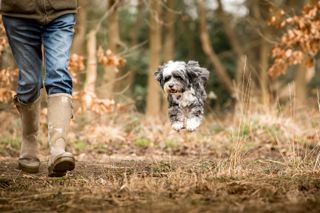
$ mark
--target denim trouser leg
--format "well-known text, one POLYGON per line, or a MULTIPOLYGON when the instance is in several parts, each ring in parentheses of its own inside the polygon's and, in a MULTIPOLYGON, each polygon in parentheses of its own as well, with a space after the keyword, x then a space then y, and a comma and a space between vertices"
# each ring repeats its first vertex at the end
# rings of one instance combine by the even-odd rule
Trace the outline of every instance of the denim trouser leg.
POLYGON ((37 23, 28 21, 21 19, 3 16, 3 21, 6 31, 9 43, 14 57, 17 65, 19 69, 19 73, 16 92, 19 100, 25 103, 29 103, 34 102, 38 98, 40 94, 40 90, 42 86, 42 75, 41 71, 42 65, 41 40, 41 30, 37 23))
POLYGON ((66 93, 72 95, 72 79, 68 71, 68 63, 70 51, 74 33, 75 17, 73 14, 69 14, 60 17, 49 23, 44 30, 43 35, 44 56, 45 66, 45 80, 44 82, 47 93, 50 95, 58 93, 66 93))
POLYGON ((67 68, 70 50, 74 33, 73 29, 75 22, 75 18, 74 14, 67 14, 58 18, 46 25, 42 25, 32 20, 3 16, 3 21, 7 34, 10 46, 19 69, 19 74, 17 90, 17 95, 20 101, 27 103, 33 102, 39 97, 41 88, 43 84, 42 79, 42 54, 41 47, 44 46, 45 83, 44 83, 48 95, 59 93, 63 93, 72 94, 72 80, 67 68))

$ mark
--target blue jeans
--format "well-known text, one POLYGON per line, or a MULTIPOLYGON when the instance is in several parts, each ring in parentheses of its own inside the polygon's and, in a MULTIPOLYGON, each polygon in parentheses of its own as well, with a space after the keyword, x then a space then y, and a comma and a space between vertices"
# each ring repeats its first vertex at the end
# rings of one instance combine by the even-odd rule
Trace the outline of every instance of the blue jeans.
POLYGON ((42 25, 32 20, 3 16, 3 21, 11 49, 19 70, 19 75, 17 85, 17 96, 19 100, 24 103, 33 103, 40 95, 40 90, 44 85, 48 95, 59 93, 66 93, 72 95, 72 80, 68 70, 68 63, 70 51, 74 33, 75 18, 75 14, 68 14, 59 17, 46 25, 42 25), (44 59, 44 68, 45 74, 43 83, 42 74, 42 59, 44 59))

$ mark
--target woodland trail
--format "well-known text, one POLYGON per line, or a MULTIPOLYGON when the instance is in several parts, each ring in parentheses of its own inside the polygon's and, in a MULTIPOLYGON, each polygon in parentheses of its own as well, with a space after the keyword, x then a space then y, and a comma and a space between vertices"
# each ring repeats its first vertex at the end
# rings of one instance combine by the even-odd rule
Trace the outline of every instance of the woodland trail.
POLYGON ((40 172, 32 175, 24 173, 17 169, 16 159, 11 157, 1 158, 0 163, 0 212, 214 212, 320 212, 320 181, 318 173, 314 173, 290 175, 278 173, 281 168, 276 167, 267 174, 253 175, 225 175, 217 176, 211 169, 218 166, 218 161, 211 159, 196 160, 189 157, 172 158, 168 156, 156 157, 132 157, 118 156, 97 162, 78 161, 75 170, 62 178, 48 178, 46 161, 42 161, 40 172))

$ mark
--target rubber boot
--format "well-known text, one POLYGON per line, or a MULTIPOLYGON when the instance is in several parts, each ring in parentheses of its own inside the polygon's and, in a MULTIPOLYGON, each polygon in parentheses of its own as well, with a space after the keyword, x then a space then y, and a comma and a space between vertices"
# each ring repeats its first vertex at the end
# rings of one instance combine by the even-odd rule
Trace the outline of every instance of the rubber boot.
POLYGON ((38 173, 40 165, 40 161, 38 157, 37 158, 38 153, 38 149, 37 138, 39 129, 40 97, 32 103, 25 104, 20 101, 16 95, 14 98, 14 102, 20 114, 22 123, 22 140, 20 154, 18 161, 19 168, 25 172, 32 173, 38 173))
POLYGON ((65 175, 67 171, 72 171, 75 167, 75 160, 73 156, 70 152, 65 152, 66 144, 66 138, 70 120, 72 116, 72 96, 68 94, 62 93, 51 95, 48 98, 48 140, 50 148, 50 155, 48 163, 48 175, 51 177, 60 177, 65 175))

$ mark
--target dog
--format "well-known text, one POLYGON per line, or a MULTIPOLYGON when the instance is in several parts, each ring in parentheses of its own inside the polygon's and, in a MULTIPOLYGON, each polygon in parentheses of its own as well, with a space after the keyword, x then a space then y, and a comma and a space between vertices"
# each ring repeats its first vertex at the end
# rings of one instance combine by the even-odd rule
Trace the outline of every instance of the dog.
POLYGON ((206 68, 200 67, 198 62, 189 60, 187 64, 183 61, 168 61, 165 65, 159 66, 157 70, 154 74, 155 79, 159 82, 167 97, 168 103, 168 110, 169 118, 171 122, 171 126, 174 130, 178 131, 185 128, 189 131, 195 131, 199 126, 203 118, 204 110, 204 102, 207 96, 205 89, 206 84, 209 78, 209 72, 206 68))

